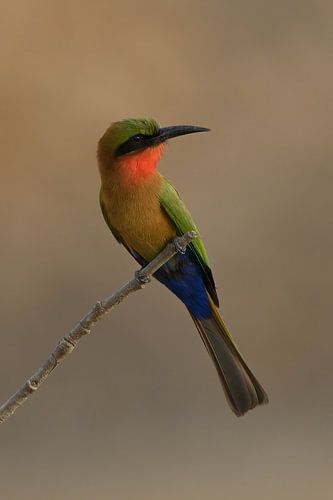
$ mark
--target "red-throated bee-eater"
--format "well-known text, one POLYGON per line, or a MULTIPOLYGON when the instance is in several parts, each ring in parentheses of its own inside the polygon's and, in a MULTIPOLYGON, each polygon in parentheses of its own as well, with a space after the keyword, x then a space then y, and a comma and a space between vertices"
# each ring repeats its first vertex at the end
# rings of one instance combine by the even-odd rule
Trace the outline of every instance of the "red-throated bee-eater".
POLYGON ((219 302, 206 250, 203 242, 189 212, 174 187, 157 170, 157 164, 163 154, 166 140, 186 134, 208 131, 208 128, 184 125, 161 128, 154 119, 126 119, 114 123, 107 129, 98 144, 98 161, 101 177, 100 204, 105 221, 115 237, 129 252, 140 265, 144 265, 151 260, 176 236, 192 230, 199 235, 187 248, 184 254, 178 253, 153 275, 170 290, 185 304, 216 367, 227 399, 234 413, 239 416, 258 405, 269 402, 264 390, 246 364, 217 310, 219 302))

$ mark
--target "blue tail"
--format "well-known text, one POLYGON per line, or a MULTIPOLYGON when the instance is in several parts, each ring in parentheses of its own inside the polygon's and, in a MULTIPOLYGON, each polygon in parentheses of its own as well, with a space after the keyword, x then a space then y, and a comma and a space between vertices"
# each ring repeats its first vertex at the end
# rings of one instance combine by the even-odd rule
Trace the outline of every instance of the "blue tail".
POLYGON ((191 250, 187 249, 185 254, 177 254, 153 275, 179 298, 186 306, 192 315, 197 319, 210 317, 212 314, 212 310, 204 282, 202 270, 195 256, 191 250))
POLYGON ((191 252, 187 250, 185 254, 177 254, 155 274, 156 278, 171 290, 187 307, 206 347, 214 363, 218 373, 228 402, 235 415, 240 416, 258 405, 268 403, 268 396, 245 362, 226 327, 213 302, 209 297, 205 287, 202 269, 191 252))

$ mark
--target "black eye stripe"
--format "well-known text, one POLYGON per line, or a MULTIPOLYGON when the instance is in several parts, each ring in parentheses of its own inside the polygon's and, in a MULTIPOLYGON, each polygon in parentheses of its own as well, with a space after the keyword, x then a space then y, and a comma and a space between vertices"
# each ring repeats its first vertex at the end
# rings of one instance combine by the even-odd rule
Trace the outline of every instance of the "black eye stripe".
POLYGON ((133 135, 132 140, 137 143, 138 143, 142 141, 143 139, 143 135, 141 134, 139 134, 134 136, 133 135))
POLYGON ((118 147, 115 153, 116 156, 121 156, 128 153, 147 147, 152 144, 154 138, 158 136, 158 131, 155 135, 136 134, 130 137, 127 141, 120 145, 118 147))

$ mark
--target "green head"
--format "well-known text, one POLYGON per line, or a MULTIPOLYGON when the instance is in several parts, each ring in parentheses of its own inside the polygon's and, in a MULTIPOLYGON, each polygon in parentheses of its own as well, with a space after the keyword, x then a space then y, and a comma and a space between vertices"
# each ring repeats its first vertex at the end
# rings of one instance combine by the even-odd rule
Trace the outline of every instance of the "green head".
POLYGON ((160 126, 156 120, 149 118, 139 118, 137 119, 126 119, 113 123, 106 131, 99 142, 98 149, 98 155, 100 159, 105 158, 114 159, 141 151, 147 148, 155 147, 171 138, 183 135, 198 132, 207 131, 210 129, 200 127, 185 125, 180 125, 162 128, 160 126))

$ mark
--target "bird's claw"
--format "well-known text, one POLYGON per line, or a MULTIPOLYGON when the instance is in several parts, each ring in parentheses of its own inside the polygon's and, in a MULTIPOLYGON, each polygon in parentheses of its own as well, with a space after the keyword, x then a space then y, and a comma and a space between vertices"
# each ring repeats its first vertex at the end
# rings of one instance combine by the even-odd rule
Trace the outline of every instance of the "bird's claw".
POLYGON ((186 252, 186 246, 181 244, 177 238, 174 242, 175 247, 177 251, 178 252, 184 255, 186 252))
POLYGON ((151 282, 151 278, 142 274, 141 270, 139 270, 135 272, 135 275, 137 280, 142 286, 151 282))

